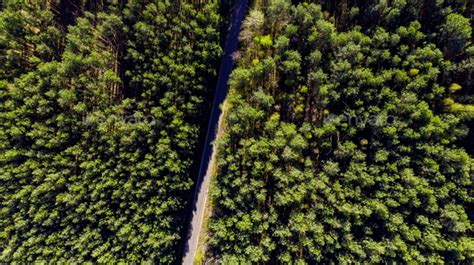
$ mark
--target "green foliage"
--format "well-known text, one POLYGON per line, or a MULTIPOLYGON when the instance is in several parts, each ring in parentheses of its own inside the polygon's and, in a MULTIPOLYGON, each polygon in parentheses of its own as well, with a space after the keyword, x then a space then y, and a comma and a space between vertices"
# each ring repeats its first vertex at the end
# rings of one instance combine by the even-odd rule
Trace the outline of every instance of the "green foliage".
POLYGON ((472 85, 470 42, 470 22, 460 1, 363 1, 323 1, 323 6, 307 3, 292 5, 290 1, 281 0, 255 7, 265 18, 258 31, 246 31, 247 41, 269 34, 275 41, 273 47, 264 48, 243 40, 238 63, 230 82, 233 88, 228 116, 218 155, 218 172, 210 191, 216 206, 209 224, 211 255, 228 264, 247 263, 283 264, 370 263, 472 263, 472 178, 474 171, 472 153, 462 147, 471 106, 466 88, 472 85), (252 63, 258 57, 259 62, 272 61, 267 71, 257 71, 259 63, 252 63), (457 44, 443 32, 455 33, 461 37, 457 44))
POLYGON ((194 264, 203 264, 204 262, 204 256, 203 254, 199 249, 196 253, 194 261, 194 264))
POLYGON ((452 83, 449 88, 449 90, 453 93, 454 93, 462 89, 462 85, 461 87, 460 85, 456 83, 452 83))
POLYGON ((272 46, 273 43, 270 35, 267 35, 260 37, 259 40, 260 45, 265 46, 263 47, 268 47, 272 46))
POLYGON ((58 40, 62 38, 64 33, 60 31, 54 20, 53 12, 46 8, 46 4, 43 0, 26 5, 19 1, 7 1, 4 8, 0 14, 0 63, 2 66, 0 70, 0 79, 12 80, 16 77, 31 70, 42 61, 49 61, 56 58, 60 55, 61 44, 58 40))
POLYGON ((91 11, 81 10, 69 26, 61 24, 60 12, 53 11, 53 3, 41 5, 23 1, 9 1, 0 12, 0 101, 0 260, 9 263, 136 263, 145 262, 170 264, 179 261, 180 243, 194 178, 191 173, 197 149, 200 126, 204 123, 207 106, 204 101, 208 97, 221 51, 219 44, 219 17, 216 4, 210 3, 195 5, 183 2, 177 10, 174 3, 159 1, 121 1, 91 11))
POLYGON ((419 74, 419 70, 418 69, 412 68, 411 70, 410 68, 409 75, 412 77, 414 77, 418 75, 419 74))
POLYGON ((470 23, 470 19, 465 17, 460 14, 452 13, 447 16, 444 24, 442 28, 442 34, 445 44, 446 52, 451 56, 461 53, 470 43, 472 39, 472 28, 470 23))

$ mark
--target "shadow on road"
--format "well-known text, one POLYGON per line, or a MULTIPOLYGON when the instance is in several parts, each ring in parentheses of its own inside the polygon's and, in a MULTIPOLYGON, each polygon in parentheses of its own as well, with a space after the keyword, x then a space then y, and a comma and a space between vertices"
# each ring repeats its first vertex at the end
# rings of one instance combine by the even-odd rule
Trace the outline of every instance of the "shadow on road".
POLYGON ((211 157, 213 148, 212 142, 215 138, 217 126, 221 112, 219 107, 224 101, 227 95, 229 87, 228 80, 233 68, 233 63, 232 54, 238 49, 238 38, 240 31, 241 25, 247 9, 248 0, 236 0, 231 17, 231 22, 229 30, 226 37, 224 52, 221 62, 218 79, 208 125, 206 137, 204 144, 194 196, 192 204, 192 216, 183 253, 183 264, 193 264, 195 255, 197 250, 199 235, 203 217, 209 181, 205 181, 209 176, 206 175, 211 157))

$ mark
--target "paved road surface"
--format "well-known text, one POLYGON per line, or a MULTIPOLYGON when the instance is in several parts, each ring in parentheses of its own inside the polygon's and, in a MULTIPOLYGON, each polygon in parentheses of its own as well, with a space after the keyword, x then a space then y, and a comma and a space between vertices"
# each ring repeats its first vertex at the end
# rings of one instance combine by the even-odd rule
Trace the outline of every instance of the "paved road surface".
POLYGON ((228 79, 233 67, 233 62, 231 55, 237 50, 238 44, 238 38, 242 22, 247 8, 248 0, 237 0, 233 9, 230 28, 227 35, 224 52, 221 63, 215 95, 213 103, 204 147, 199 170, 193 204, 193 211, 189 234, 185 246, 183 261, 185 265, 193 264, 198 245, 198 241, 203 218, 204 210, 207 198, 208 188, 210 177, 208 173, 208 167, 213 149, 212 142, 215 138, 216 130, 220 114, 220 106, 226 98, 228 90, 228 79))

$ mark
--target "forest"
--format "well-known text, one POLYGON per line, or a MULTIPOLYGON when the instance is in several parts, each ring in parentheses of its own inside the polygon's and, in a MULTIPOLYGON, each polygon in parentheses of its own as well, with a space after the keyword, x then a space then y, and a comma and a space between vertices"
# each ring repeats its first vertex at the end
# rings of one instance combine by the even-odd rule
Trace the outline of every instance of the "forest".
POLYGON ((211 93, 222 49, 220 45, 221 20, 219 4, 211 1, 27 1, 3 1, 0 17, 0 260, 7 263, 14 262, 82 263, 87 262, 110 263, 147 261, 167 264, 179 260, 181 240, 186 223, 189 202, 193 189, 194 158, 198 150, 201 125, 205 123, 209 97, 211 93))
MULTIPOLYGON (((196 254, 195 264, 395 264, 474 264, 474 36, 474 1, 462 0, 252 0, 249 6, 238 37, 239 50, 231 55, 235 65, 228 80, 229 90, 222 115, 222 135, 216 136, 216 169, 209 188, 209 216, 202 222, 206 229, 205 253, 196 254)), ((207 129, 233 4, 239 0, 0 0, 0 263, 116 264, 121 263, 180 264, 188 233, 204 139, 207 129)))
POLYGON ((210 237, 206 259, 224 264, 349 264, 353 263, 450 264, 472 264, 474 260, 474 239, 473 235, 474 203, 473 191, 474 163, 473 132, 474 105, 473 88, 474 50, 472 31, 473 2, 460 0, 432 1, 428 0, 362 1, 354 0, 318 1, 259 0, 254 2, 244 22, 240 35, 240 50, 235 56, 237 63, 229 81, 231 89, 228 99, 230 109, 226 119, 224 136, 219 140, 218 170, 211 187, 213 214, 209 223, 210 237))

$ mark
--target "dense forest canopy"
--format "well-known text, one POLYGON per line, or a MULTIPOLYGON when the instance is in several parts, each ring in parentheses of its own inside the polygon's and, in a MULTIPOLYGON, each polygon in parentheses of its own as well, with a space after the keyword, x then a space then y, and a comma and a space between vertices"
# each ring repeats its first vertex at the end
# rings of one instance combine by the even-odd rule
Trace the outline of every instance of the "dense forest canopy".
MULTIPOLYGON (((474 264, 474 98, 473 83, 474 61, 474 1, 464 0, 292 0, 253 0, 243 23, 239 39, 240 50, 231 56, 237 64, 229 79, 230 88, 217 148, 217 168, 211 182, 208 226, 205 258, 208 263, 236 264, 417 263, 474 264)), ((203 139, 206 129, 222 52, 223 37, 231 22, 229 15, 233 1, 182 0, 176 1, 153 0, 44 0, 38 1, 0 0, 0 261, 7 263, 136 263, 179 264, 188 227, 203 139)))
POLYGON ((218 169, 211 190, 214 207, 209 226, 211 234, 208 257, 226 264, 249 263, 287 264, 350 263, 357 261, 373 263, 387 262, 418 263, 462 262, 468 264, 474 261, 473 219, 474 215, 472 182, 474 177, 472 119, 474 115, 472 75, 474 69, 473 20, 473 1, 350 1, 305 1, 269 0, 255 2, 245 21, 240 35, 241 51, 235 55, 238 65, 230 79, 231 91, 228 100, 231 106, 225 124, 225 133, 219 142, 218 169))
POLYGON ((146 261, 170 263, 179 261, 180 244, 188 213, 189 198, 193 192, 193 171, 201 127, 206 121, 208 103, 221 54, 219 5, 213 1, 9 1, 3 2, 0 16, 0 260, 7 262, 75 262, 92 261, 106 263, 146 261))

